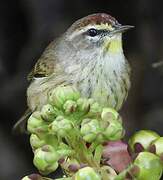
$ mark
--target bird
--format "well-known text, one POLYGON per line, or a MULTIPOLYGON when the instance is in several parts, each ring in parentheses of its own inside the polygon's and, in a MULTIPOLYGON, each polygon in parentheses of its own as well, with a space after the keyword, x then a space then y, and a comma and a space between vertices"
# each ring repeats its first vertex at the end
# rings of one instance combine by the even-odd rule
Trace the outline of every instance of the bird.
POLYGON ((92 98, 98 102, 102 106, 107 106, 119 111, 126 99, 131 85, 130 77, 131 69, 127 59, 126 58, 123 51, 122 34, 133 27, 129 25, 121 25, 115 18, 108 14, 104 13, 95 13, 82 18, 76 21, 58 38, 52 41, 45 50, 34 66, 31 72, 29 73, 28 78, 31 82, 27 90, 27 101, 28 109, 24 115, 16 124, 14 128, 21 127, 25 119, 33 112, 42 108, 47 102, 47 93, 51 90, 58 86, 63 86, 72 85, 76 87, 84 98, 92 98))

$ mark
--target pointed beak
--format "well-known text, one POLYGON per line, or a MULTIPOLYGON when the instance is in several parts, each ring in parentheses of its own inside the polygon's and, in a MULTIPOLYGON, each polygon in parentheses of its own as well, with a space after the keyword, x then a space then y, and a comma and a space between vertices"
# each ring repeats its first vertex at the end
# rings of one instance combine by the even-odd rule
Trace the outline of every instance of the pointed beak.
POLYGON ((117 27, 112 31, 109 33, 112 35, 119 33, 123 33, 129 30, 130 29, 134 28, 134 26, 128 25, 121 25, 117 27))

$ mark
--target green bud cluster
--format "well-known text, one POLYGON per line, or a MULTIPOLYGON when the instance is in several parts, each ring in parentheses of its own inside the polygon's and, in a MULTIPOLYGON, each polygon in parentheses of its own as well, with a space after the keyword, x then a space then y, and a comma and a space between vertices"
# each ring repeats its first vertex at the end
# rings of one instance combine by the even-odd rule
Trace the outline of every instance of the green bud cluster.
MULTIPOLYGON (((30 141, 34 154, 34 158, 33 162, 34 164, 42 174, 49 174, 57 169, 59 160, 62 159, 77 159, 84 163, 89 156, 85 154, 83 158, 79 157, 74 157, 75 151, 82 148, 76 143, 80 140, 83 141, 85 150, 86 150, 86 143, 92 143, 99 144, 109 140, 118 140, 122 138, 124 134, 124 131, 122 126, 122 122, 117 112, 110 108, 103 108, 96 102, 92 99, 81 98, 79 92, 73 87, 67 86, 62 87, 58 87, 48 93, 48 104, 44 105, 41 110, 33 113, 28 120, 27 129, 31 134, 30 141)), ((65 167, 69 164, 68 160, 67 161, 65 167)), ((70 167, 74 166, 72 164, 70 167)))
MULTIPOLYGON (((33 162, 41 174, 46 175, 55 171, 59 165, 61 166, 68 177, 64 177, 57 180, 109 180, 123 180, 129 177, 136 180, 158 180, 162 177, 163 163, 162 165, 163 157, 163 137, 161 137, 155 132, 147 130, 143 130, 135 133, 129 140, 128 144, 130 151, 130 156, 128 152, 127 145, 124 146, 123 142, 117 140, 121 140, 125 134, 121 118, 117 112, 113 109, 108 107, 103 108, 94 100, 81 97, 79 92, 74 87, 68 86, 61 86, 63 87, 58 87, 52 90, 48 93, 48 103, 39 110, 32 113, 28 120, 27 129, 30 133, 30 142, 34 155, 33 162), (128 166, 119 173, 116 168, 119 169, 117 158, 114 162, 114 156, 117 156, 118 152, 129 158, 136 157, 131 161, 130 159, 128 166), (120 143, 108 143, 107 150, 103 151, 108 141, 116 141, 120 143), (101 153, 105 153, 105 159, 104 157, 101 153), (113 144, 117 146, 117 151, 115 146, 113 144)), ((38 175, 33 177, 35 179, 42 180, 47 179, 38 175)), ((21 180, 32 180, 32 176, 26 176, 21 180)))
POLYGON ((105 108, 102 110, 101 117, 98 119, 90 119, 88 118, 83 120, 81 124, 81 134, 83 135, 83 139, 87 142, 91 143, 95 141, 99 143, 101 143, 105 142, 109 140, 118 140, 122 138, 124 134, 123 125, 122 127, 122 122, 117 112, 110 108, 105 108))

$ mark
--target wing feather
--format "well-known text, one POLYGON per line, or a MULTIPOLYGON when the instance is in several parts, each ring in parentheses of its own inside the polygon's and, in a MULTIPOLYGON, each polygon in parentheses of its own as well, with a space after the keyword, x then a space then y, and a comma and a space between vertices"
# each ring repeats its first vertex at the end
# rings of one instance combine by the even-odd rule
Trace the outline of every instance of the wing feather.
POLYGON ((54 73, 54 69, 56 61, 55 60, 55 52, 54 50, 55 44, 53 41, 45 50, 44 52, 37 62, 34 66, 34 67, 31 71, 27 77, 27 78, 29 81, 33 79, 34 78, 48 77, 49 76, 53 73, 54 73))

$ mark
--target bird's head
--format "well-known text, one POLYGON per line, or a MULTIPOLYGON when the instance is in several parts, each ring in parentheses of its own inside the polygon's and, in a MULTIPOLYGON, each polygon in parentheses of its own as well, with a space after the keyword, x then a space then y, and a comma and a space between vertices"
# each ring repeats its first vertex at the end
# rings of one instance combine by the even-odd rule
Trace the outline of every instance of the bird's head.
POLYGON ((67 41, 71 42, 72 45, 78 50, 82 50, 91 52, 93 51, 97 51, 99 50, 105 53, 109 52, 111 53, 115 53, 121 51, 122 51, 122 42, 121 37, 122 33, 133 27, 133 26, 119 24, 117 20, 111 16, 107 14, 101 13, 96 13, 98 14, 93 14, 85 17, 77 21, 70 27, 66 33, 66 37, 67 41))

